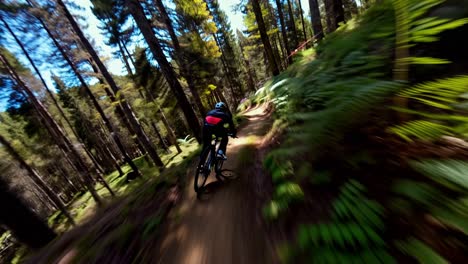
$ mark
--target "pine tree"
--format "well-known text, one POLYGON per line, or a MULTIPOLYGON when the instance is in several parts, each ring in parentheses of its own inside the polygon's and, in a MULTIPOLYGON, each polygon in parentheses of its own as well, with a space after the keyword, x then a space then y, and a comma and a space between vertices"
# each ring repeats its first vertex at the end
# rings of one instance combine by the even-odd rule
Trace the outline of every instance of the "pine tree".
POLYGON ((310 11, 312 24, 314 36, 319 42, 323 37, 324 36, 320 13, 319 9, 318 0, 309 0, 310 11))
POLYGON ((2 53, 0 51, 0 61, 4 67, 4 72, 9 75, 11 79, 16 83, 16 89, 19 89, 25 95, 36 110, 42 121, 44 126, 47 128, 50 134, 56 141, 57 146, 61 149, 67 159, 70 163, 82 177, 83 184, 86 185, 92 196, 97 203, 101 205, 101 199, 97 193, 93 185, 94 181, 86 164, 79 153, 70 141, 65 135, 62 129, 58 125, 44 106, 36 97, 29 86, 25 83, 2 53))
POLYGON ((187 121, 196 139, 201 143, 201 128, 194 112, 190 105, 181 85, 174 70, 169 63, 163 52, 159 41, 155 36, 151 25, 146 17, 143 9, 139 2, 135 0, 126 0, 125 4, 134 19, 145 39, 151 52, 152 52, 172 90, 175 95, 187 121))
POLYGON ((259 1, 257 0, 250 0, 249 2, 251 3, 253 11, 254 12, 261 38, 263 44, 267 55, 269 67, 272 74, 274 76, 278 75, 280 71, 274 55, 273 50, 268 37, 265 24, 263 17, 262 12, 259 1))
POLYGON ((115 94, 119 94, 120 98, 120 105, 121 105, 125 115, 128 119, 132 127, 135 131, 138 138, 148 153, 152 160, 157 166, 162 167, 164 166, 153 144, 149 139, 147 135, 142 128, 129 104, 125 99, 125 96, 121 93, 119 88, 105 66, 88 40, 84 35, 80 28, 73 17, 70 13, 65 5, 62 0, 57 0, 57 5, 61 8, 73 29, 79 38, 82 44, 86 50, 90 55, 93 61, 105 79, 107 83, 115 94))
POLYGON ((227 76, 227 82, 231 89, 231 93, 234 100, 234 107, 238 107, 236 106, 245 90, 245 85, 242 80, 243 72, 241 66, 240 68, 241 62, 238 46, 234 39, 234 35, 231 29, 231 27, 227 19, 227 15, 220 9, 218 0, 206 0, 207 3, 214 21, 216 24, 218 30, 215 34, 215 39, 222 52, 221 58, 223 67, 227 76))

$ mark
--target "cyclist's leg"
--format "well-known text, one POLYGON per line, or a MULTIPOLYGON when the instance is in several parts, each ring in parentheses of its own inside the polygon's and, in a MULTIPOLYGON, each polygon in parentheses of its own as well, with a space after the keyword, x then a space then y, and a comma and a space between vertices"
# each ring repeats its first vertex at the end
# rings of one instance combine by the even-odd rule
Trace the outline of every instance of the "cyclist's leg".
POLYGON ((202 149, 204 150, 209 147, 210 147, 212 138, 213 130, 210 126, 206 126, 206 124, 203 128, 203 147, 202 149))
POLYGON ((223 151, 224 155, 226 155, 226 150, 228 142, 228 139, 227 130, 223 128, 224 129, 221 129, 217 135, 218 136, 222 138, 220 142, 220 145, 219 150, 223 151))

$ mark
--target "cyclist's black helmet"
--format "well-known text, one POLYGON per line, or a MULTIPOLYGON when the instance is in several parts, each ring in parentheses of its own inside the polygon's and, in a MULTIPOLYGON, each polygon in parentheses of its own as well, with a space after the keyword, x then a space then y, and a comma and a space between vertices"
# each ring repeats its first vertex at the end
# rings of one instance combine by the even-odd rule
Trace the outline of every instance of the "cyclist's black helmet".
POLYGON ((218 109, 223 111, 227 110, 227 107, 225 103, 223 102, 218 102, 217 104, 216 102, 215 109, 218 109))

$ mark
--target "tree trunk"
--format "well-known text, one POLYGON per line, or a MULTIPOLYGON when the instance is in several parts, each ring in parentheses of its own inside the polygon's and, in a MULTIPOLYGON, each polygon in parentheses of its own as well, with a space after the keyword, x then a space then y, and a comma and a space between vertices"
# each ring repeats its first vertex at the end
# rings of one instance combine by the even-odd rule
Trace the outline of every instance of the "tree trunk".
POLYGON ((56 142, 57 146, 62 150, 71 163, 82 177, 84 183, 90 192, 97 204, 101 205, 101 200, 93 185, 93 180, 87 167, 80 155, 71 142, 67 138, 62 130, 51 116, 50 114, 40 101, 38 101, 31 89, 25 84, 11 66, 4 56, 0 52, 0 60, 5 66, 9 74, 12 78, 27 96, 31 103, 37 111, 44 123, 46 128, 48 129, 52 137, 56 142))
POLYGON ((252 72, 252 67, 251 69, 250 62, 245 58, 244 54, 244 50, 242 44, 240 44, 241 54, 242 60, 244 63, 247 71, 248 79, 248 83, 251 91, 255 91, 257 90, 256 88, 255 73, 252 72))
POLYGON ((283 41, 287 55, 287 58, 288 64, 292 64, 293 63, 291 55, 291 49, 290 51, 289 41, 287 35, 284 17, 283 10, 282 0, 276 0, 276 3, 279 17, 280 21, 281 30, 283 41))
MULTIPOLYGON (((269 38, 272 45, 274 57, 278 65, 279 70, 282 71, 283 69, 282 67, 280 51, 279 52, 280 45, 278 44, 278 40, 276 36, 276 34, 272 34, 269 38)), ((267 3, 267 5, 268 11, 272 21, 272 23, 270 26, 277 30, 278 27, 277 20, 276 20, 273 7, 270 3, 267 3)), ((267 27, 267 31, 268 31, 272 28, 268 27, 267 27)))
POLYGON ((274 56, 273 50, 268 37, 264 21, 263 19, 260 5, 259 0, 249 0, 252 4, 253 10, 255 15, 262 41, 263 44, 266 52, 269 64, 269 67, 272 74, 274 76, 278 75, 280 71, 279 70, 277 63, 274 56))
POLYGON ((293 42, 294 48, 294 50, 298 48, 299 44, 298 35, 295 23, 294 15, 292 5, 290 0, 287 0, 289 17, 290 18, 289 23, 290 21, 290 30, 292 31, 294 43, 293 42))
POLYGON ((183 152, 182 151, 177 141, 176 135, 175 135, 174 131, 167 120, 165 115, 164 113, 158 105, 158 112, 159 112, 161 116, 161 121, 162 119, 163 123, 165 126, 172 144, 174 144, 178 152, 179 153, 183 152))
POLYGON ((168 83, 176 97, 188 124, 198 142, 201 142, 201 128, 197 118, 186 96, 174 70, 167 60, 163 52, 158 39, 156 38, 151 26, 151 24, 146 17, 143 9, 138 0, 125 0, 125 3, 142 33, 150 49, 158 63, 168 83))
POLYGON ((35 213, 18 198, 17 195, 10 190, 5 182, 0 178, 0 201, 2 201, 2 210, 0 210, 0 223, 7 227, 19 241, 31 248, 36 249, 43 247, 53 240, 56 236, 56 235, 39 216, 35 213))
MULTIPOLYGON (((230 89, 232 96, 232 103, 233 101, 236 108, 237 108, 239 100, 240 100, 236 95, 235 91, 234 90, 233 83, 235 82, 233 77, 230 72, 228 67, 227 62, 223 51, 221 54, 221 62, 223 66, 223 71, 224 69, 225 74, 228 78, 228 81, 230 89)), ((215 40, 219 48, 221 46, 218 37, 215 35, 217 34, 213 34, 215 40)))
POLYGON ((3 19, 0 15, 0 21, 2 21, 9 32, 13 37, 18 45, 21 49, 41 81, 46 91, 56 107, 62 117, 70 128, 72 132, 78 141, 82 144, 84 151, 85 151, 97 170, 101 173, 103 173, 102 168, 96 163, 94 158, 91 154, 84 146, 74 128, 65 114, 46 83, 41 73, 27 51, 23 44, 9 26, 3 19))
POLYGON ((47 196, 54 204, 67 218, 72 225, 76 225, 71 215, 65 205, 59 197, 50 189, 46 183, 38 173, 37 171, 28 165, 25 161, 19 154, 4 137, 0 134, 0 143, 5 147, 7 151, 13 158, 17 162, 25 169, 28 171, 30 177, 40 188, 42 190, 47 194, 47 196))
POLYGON ((138 138, 143 144, 149 155, 155 164, 160 167, 163 167, 163 163, 159 157, 154 146, 146 134, 143 130, 130 106, 121 92, 119 87, 117 85, 105 66, 102 62, 94 49, 83 33, 63 2, 62 0, 57 0, 58 5, 62 8, 65 14, 73 29, 78 36, 82 44, 91 57, 106 81, 115 94, 120 94, 121 104, 122 108, 130 123, 135 131, 138 138))
POLYGON ((338 27, 340 22, 344 22, 344 12, 342 4, 342 0, 325 0, 324 3, 325 3, 327 19, 327 33, 331 33, 335 31, 338 27))
POLYGON ((157 125, 156 126, 155 122, 150 122, 150 124, 154 131, 161 144, 163 148, 166 152, 170 153, 169 147, 168 146, 166 142, 162 136, 157 125))
POLYGON ((304 41, 307 41, 307 37, 305 27, 304 19, 303 15, 303 11, 302 7, 301 0, 297 0, 299 7, 301 21, 302 25, 302 28, 304 36, 304 41))
MULTIPOLYGON (((177 141, 177 138, 163 111, 162 110, 159 105, 157 107, 159 115, 160 115, 160 121, 161 119, 167 131, 169 139, 170 139, 170 143, 174 145, 175 146, 178 153, 181 153, 182 151, 177 141)), ((145 87, 147 93, 150 100, 156 105, 156 99, 154 98, 152 93, 145 87)))
POLYGON ((128 58, 130 62, 133 67, 134 69, 135 67, 135 62, 132 56, 128 50, 126 44, 122 41, 124 40, 121 40, 121 44, 123 48, 127 55, 127 59, 128 58))
POLYGON ((336 28, 338 28, 339 24, 343 22, 345 22, 345 18, 344 13, 343 4, 342 0, 334 0, 334 5, 335 23, 336 28))
POLYGON ((320 13, 319 9, 318 0, 309 0, 310 11, 311 15, 311 20, 313 29, 314 37, 319 41, 324 38, 323 37, 323 30, 320 13))
POLYGON ((133 72, 128 61, 127 55, 126 54, 121 44, 120 40, 117 41, 117 42, 119 50, 122 56, 122 59, 125 65, 127 71, 129 76, 133 75, 133 72))
POLYGON ((79 80, 82 86, 90 98, 93 105, 96 109, 100 115, 105 125, 108 129, 112 135, 113 140, 114 140, 122 154, 124 158, 124 161, 128 163, 132 170, 139 174, 139 171, 137 167, 129 156, 119 137, 116 133, 114 128, 112 124, 105 114, 94 95, 74 64, 67 55, 66 53, 43 21, 43 20, 37 17, 43 27, 47 32, 49 36, 53 41, 55 45, 60 52, 62 56, 67 62, 72 69, 74 73, 79 80))
POLYGON ((170 18, 164 5, 161 0, 154 0, 155 5, 156 5, 170 36, 174 48, 176 60, 180 66, 180 72, 182 76, 186 79, 189 89, 192 95, 198 110, 201 118, 203 118, 207 112, 205 108, 202 103, 196 87, 195 83, 193 79, 193 72, 192 72, 188 62, 183 58, 182 54, 182 50, 170 18))

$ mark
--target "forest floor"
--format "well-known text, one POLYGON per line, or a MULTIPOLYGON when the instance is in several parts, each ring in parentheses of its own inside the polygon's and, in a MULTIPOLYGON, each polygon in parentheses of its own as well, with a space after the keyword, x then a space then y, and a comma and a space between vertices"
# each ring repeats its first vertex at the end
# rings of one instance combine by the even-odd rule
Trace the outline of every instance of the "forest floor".
POLYGON ((168 224, 163 233, 152 263, 189 263, 278 263, 271 241, 267 237, 263 222, 252 198, 252 186, 248 186, 253 182, 249 177, 262 177, 263 173, 257 170, 252 170, 252 165, 256 166, 259 161, 255 152, 256 148, 268 131, 272 123, 266 107, 262 106, 249 111, 243 116, 247 119, 246 124, 238 134, 238 138, 230 140, 227 151, 228 159, 225 163, 224 168, 233 170, 237 177, 229 182, 218 182, 212 174, 207 183, 205 192, 198 198, 194 192, 192 181, 187 184, 183 201, 169 214, 168 224))
POLYGON ((269 237, 261 212, 262 204, 258 195, 269 188, 262 167, 261 149, 265 144, 274 120, 270 116, 270 109, 265 105, 248 110, 242 114, 244 120, 239 131, 237 139, 230 139, 227 151, 228 158, 223 168, 232 170, 237 177, 228 181, 217 181, 212 174, 208 180, 204 193, 198 199, 193 189, 193 173, 198 160, 196 154, 186 158, 184 162, 172 168, 167 169, 158 179, 143 184, 127 196, 119 198, 105 208, 99 210, 83 224, 67 232, 49 246, 28 259, 29 263, 185 263, 279 263, 273 242, 269 237))

